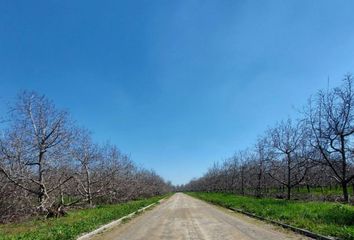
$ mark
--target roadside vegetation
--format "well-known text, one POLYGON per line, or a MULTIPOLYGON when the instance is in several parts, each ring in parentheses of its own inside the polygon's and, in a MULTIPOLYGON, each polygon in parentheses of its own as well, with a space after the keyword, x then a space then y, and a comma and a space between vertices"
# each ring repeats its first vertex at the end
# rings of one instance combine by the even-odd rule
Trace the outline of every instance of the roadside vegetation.
POLYGON ((270 220, 274 220, 311 231, 319 234, 350 240, 354 239, 354 207, 346 204, 326 202, 308 202, 289 200, 291 201, 271 198, 258 198, 245 196, 241 196, 229 193, 216 193, 194 192, 188 192, 189 195, 211 203, 225 207, 230 207, 242 210, 270 220))
POLYGON ((106 205, 98 206, 95 208, 70 211, 65 217, 47 219, 26 221, 21 223, 12 223, 0 225, 0 240, 15 240, 19 239, 24 240, 46 240, 50 239, 52 240, 75 239, 82 234, 93 230, 104 224, 106 224, 112 221, 134 212, 141 208, 156 202, 164 197, 162 196, 158 196, 142 200, 132 201, 126 203, 111 205, 106 205))

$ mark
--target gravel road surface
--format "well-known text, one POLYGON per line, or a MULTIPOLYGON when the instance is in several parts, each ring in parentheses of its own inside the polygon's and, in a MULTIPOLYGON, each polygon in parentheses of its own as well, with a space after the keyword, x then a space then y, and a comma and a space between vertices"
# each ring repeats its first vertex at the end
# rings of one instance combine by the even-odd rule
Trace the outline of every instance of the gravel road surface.
POLYGON ((128 222, 98 235, 91 239, 110 240, 153 240, 157 239, 172 240, 260 240, 309 239, 309 238, 287 231, 279 227, 268 224, 228 210, 211 205, 182 193, 177 193, 156 207, 134 218, 128 222))

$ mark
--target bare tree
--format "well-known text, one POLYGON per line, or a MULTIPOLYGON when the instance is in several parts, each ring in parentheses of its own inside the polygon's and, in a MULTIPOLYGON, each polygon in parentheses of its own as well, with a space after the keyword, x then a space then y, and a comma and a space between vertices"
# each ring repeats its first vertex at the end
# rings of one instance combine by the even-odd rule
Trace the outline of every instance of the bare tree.
POLYGON ((66 111, 58 110, 53 103, 44 96, 31 92, 25 92, 19 95, 16 104, 11 108, 6 122, 1 122, 4 127, 0 129, 0 222, 19 219, 21 215, 28 216, 38 213, 48 216, 60 216, 65 214, 64 208, 77 204, 93 207, 94 203, 116 203, 165 193, 171 190, 171 184, 167 183, 154 172, 137 167, 128 155, 121 153, 115 145, 107 144, 102 146, 94 143, 88 130, 76 128, 66 111))
POLYGON ((300 123, 293 124, 289 118, 286 122, 283 121, 273 128, 269 130, 269 146, 273 152, 273 159, 270 160, 270 167, 268 174, 275 180, 287 188, 287 199, 291 199, 291 189, 301 183, 305 177, 309 167, 308 162, 308 158, 303 150, 306 143, 306 131, 302 124, 300 123))
POLYGON ((225 170, 227 190, 230 191, 234 192, 236 187, 237 187, 237 183, 239 170, 239 161, 237 157, 238 156, 233 156, 225 161, 224 164, 224 168, 225 170))
POLYGON ((347 189, 350 185, 354 188, 354 95, 352 87, 353 79, 352 75, 345 75, 343 86, 319 92, 315 97, 310 99, 308 107, 304 111, 305 115, 301 121, 292 122, 291 120, 281 122, 271 129, 258 141, 253 149, 243 155, 237 154, 227 160, 221 165, 215 164, 205 175, 198 179, 194 179, 183 187, 190 190, 196 189, 200 191, 232 191, 242 194, 253 194, 260 197, 262 192, 270 196, 284 197, 279 192, 287 192, 287 199, 291 198, 293 188, 297 187, 299 194, 301 185, 306 186, 310 199, 338 200, 338 196, 320 196, 311 193, 311 187, 320 188, 324 194, 325 187, 331 188, 342 188, 343 198, 347 203, 350 199, 347 189))
POLYGON ((90 134, 88 130, 84 129, 77 129, 75 136, 75 143, 72 149, 72 153, 74 160, 78 163, 76 169, 75 179, 78 183, 78 190, 80 194, 89 205, 91 208, 93 205, 93 199, 94 195, 100 192, 103 187, 102 180, 99 175, 99 171, 95 171, 95 169, 100 167, 98 162, 103 158, 100 156, 99 147, 93 143, 90 134))
POLYGON ((246 172, 246 161, 248 160, 247 157, 248 156, 247 153, 249 152, 245 151, 240 151, 238 154, 240 165, 240 174, 241 194, 244 195, 245 195, 245 190, 246 172))
POLYGON ((267 139, 263 138, 259 138, 256 144, 255 149, 255 162, 256 168, 257 182, 255 191, 255 195, 258 197, 262 197, 262 187, 265 183, 265 172, 266 162, 269 158, 267 149, 267 139))
POLYGON ((7 179, 17 186, 35 195, 38 200, 38 209, 43 213, 47 213, 52 204, 49 195, 73 177, 62 173, 54 186, 48 184, 52 168, 53 169, 57 168, 65 158, 67 148, 72 138, 70 128, 70 123, 68 118, 68 114, 64 111, 57 110, 53 103, 43 96, 33 92, 25 92, 20 95, 16 104, 12 111, 10 127, 0 140, 0 148, 2 155, 3 163, 0 167, 0 171, 7 177, 7 179))
POLYGON ((327 165, 331 169, 332 173, 331 177, 335 179, 342 187, 344 201, 349 202, 348 186, 349 182, 353 180, 354 174, 350 173, 350 169, 353 165, 354 161, 354 148, 353 144, 354 134, 354 95, 352 87, 353 79, 351 75, 346 75, 344 79, 344 84, 340 87, 325 91, 320 91, 315 99, 310 100, 307 112, 307 119, 312 129, 313 145, 321 154, 321 158, 316 160, 319 163, 327 165))

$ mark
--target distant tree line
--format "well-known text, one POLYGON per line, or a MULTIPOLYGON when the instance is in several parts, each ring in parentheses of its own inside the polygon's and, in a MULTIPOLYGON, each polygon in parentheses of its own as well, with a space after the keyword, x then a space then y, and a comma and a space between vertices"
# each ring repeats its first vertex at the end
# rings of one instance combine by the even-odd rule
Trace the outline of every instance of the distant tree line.
POLYGON ((94 142, 89 131, 75 125, 67 112, 57 108, 52 101, 44 96, 34 92, 24 92, 18 96, 16 103, 10 107, 8 116, 3 116, 1 123, 0 138, 0 223, 38 214, 49 217, 65 214, 65 208, 72 207, 91 207, 97 204, 106 204, 123 202, 129 200, 148 197, 165 193, 171 190, 171 184, 166 182, 159 176, 155 172, 138 167, 128 155, 122 153, 115 145, 109 144, 100 145, 94 142))
POLYGON ((301 112, 301 117, 297 120, 288 119, 279 122, 269 129, 259 138, 254 146, 249 149, 240 152, 220 163, 216 163, 200 179, 194 179, 184 186, 180 186, 181 190, 196 191, 224 191, 259 196, 272 196, 291 199, 295 190, 305 189, 308 193, 314 187, 341 188, 341 200, 348 202, 350 198, 348 188, 352 186, 354 192, 354 104, 353 79, 352 75, 346 75, 341 86, 321 91, 309 99, 308 103, 301 112))

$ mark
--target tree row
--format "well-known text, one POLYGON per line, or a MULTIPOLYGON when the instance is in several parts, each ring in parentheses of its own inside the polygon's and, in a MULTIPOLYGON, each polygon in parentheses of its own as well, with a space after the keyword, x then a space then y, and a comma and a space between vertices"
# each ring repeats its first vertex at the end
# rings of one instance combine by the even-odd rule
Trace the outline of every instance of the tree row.
POLYGON ((9 109, 8 115, 2 117, 0 136, 0 221, 8 221, 38 214, 48 216, 57 216, 65 214, 65 208, 72 207, 91 207, 97 204, 117 203, 129 200, 148 197, 165 193, 171 190, 171 184, 167 183, 154 172, 138 167, 128 155, 124 154, 115 146, 111 144, 100 145, 94 142, 90 133, 87 129, 77 127, 70 117, 68 112, 57 108, 52 101, 42 95, 32 92, 24 92, 18 96, 17 100, 9 109))
POLYGON ((271 127, 259 138, 254 146, 244 151, 239 152, 221 163, 216 163, 200 179, 195 179, 181 187, 185 190, 200 191, 226 191, 259 196, 267 195, 291 199, 295 188, 297 193, 305 188, 308 193, 313 187, 340 188, 342 193, 341 200, 346 202, 350 201, 349 190, 351 183, 354 190, 354 104, 353 79, 351 75, 346 75, 341 86, 321 91, 309 98, 308 104, 301 109, 299 119, 294 120, 288 119, 277 123, 271 127))

